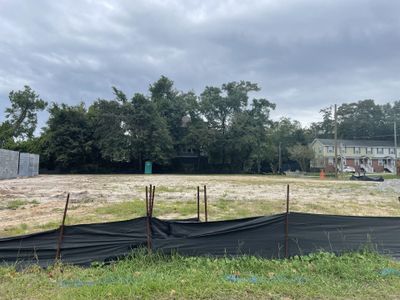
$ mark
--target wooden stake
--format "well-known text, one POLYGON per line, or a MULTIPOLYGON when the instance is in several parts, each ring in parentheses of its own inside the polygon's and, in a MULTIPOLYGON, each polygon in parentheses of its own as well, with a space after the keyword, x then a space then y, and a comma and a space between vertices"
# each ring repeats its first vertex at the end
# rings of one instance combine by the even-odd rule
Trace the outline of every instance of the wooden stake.
POLYGON ((197 186, 197 219, 199 223, 200 221, 200 188, 201 187, 197 186))
POLYGON ((205 212, 205 222, 208 222, 208 218, 207 203, 207 189, 205 184, 204 187, 204 196, 205 212))
POLYGON ((149 255, 151 252, 151 247, 152 249, 151 242, 151 234, 150 211, 150 207, 151 189, 149 194, 148 189, 148 188, 146 185, 146 228, 147 244, 147 248, 149 255), (149 197, 150 195, 150 199, 149 197))
POLYGON ((61 250, 61 246, 63 241, 64 235, 64 231, 65 221, 67 213, 69 201, 70 195, 68 192, 67 197, 64 210, 62 222, 59 228, 60 232, 58 240, 56 255, 55 259, 57 260, 60 259, 61 250))
POLYGON ((154 216, 153 215, 154 202, 155 192, 155 186, 153 186, 151 201, 151 204, 150 217, 154 216))
POLYGON ((289 221, 288 216, 289 218, 289 183, 287 186, 286 209, 285 224, 285 257, 288 258, 289 251, 288 247, 288 243, 289 225, 289 221))

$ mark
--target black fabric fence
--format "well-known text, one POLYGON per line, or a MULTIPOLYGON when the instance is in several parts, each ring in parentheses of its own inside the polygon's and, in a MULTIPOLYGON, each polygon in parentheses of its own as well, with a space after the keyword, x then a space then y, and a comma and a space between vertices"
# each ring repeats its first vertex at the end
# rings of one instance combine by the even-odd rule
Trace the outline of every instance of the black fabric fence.
MULTIPOLYGON (((168 254, 175 253, 192 256, 223 256, 252 255, 268 258, 284 258, 287 250, 288 256, 303 255, 318 251, 326 251, 336 253, 361 250, 367 247, 382 254, 386 254, 398 259, 400 258, 400 217, 361 217, 292 213, 288 214, 288 235, 285 234, 286 214, 233 220, 201 223, 192 221, 169 221, 151 218, 151 232, 152 250, 168 254)), ((64 226, 64 237, 61 247, 61 262, 69 264, 87 265, 93 262, 107 262, 126 256, 134 249, 147 246, 146 217, 126 221, 106 223, 64 226)), ((18 263, 22 265, 37 264, 45 267, 55 262, 59 229, 34 234, 0 239, 0 262, 5 265, 18 263)))

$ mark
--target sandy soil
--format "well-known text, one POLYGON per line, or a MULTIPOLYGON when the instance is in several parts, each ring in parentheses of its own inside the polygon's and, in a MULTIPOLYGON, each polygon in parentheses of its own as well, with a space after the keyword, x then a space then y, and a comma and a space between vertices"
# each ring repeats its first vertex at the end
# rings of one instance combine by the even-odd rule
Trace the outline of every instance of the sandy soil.
POLYGON ((67 193, 71 193, 71 204, 75 214, 82 214, 89 213, 93 208, 115 202, 128 201, 134 199, 144 199, 144 187, 149 184, 155 185, 157 201, 193 201, 196 196, 196 186, 207 185, 209 201, 217 201, 221 199, 242 201, 246 203, 253 201, 285 201, 286 184, 290 184, 291 203, 293 210, 324 213, 333 211, 342 214, 365 215, 400 215, 400 204, 398 198, 400 194, 400 180, 388 180, 382 183, 375 183, 295 178, 264 176, 221 175, 215 176, 171 175, 42 175, 34 178, 6 180, 0 181, 0 229, 9 226, 14 226, 22 222, 35 223, 44 223, 60 219, 64 205, 67 193), (7 209, 7 204, 17 200, 26 204, 16 209, 7 209))

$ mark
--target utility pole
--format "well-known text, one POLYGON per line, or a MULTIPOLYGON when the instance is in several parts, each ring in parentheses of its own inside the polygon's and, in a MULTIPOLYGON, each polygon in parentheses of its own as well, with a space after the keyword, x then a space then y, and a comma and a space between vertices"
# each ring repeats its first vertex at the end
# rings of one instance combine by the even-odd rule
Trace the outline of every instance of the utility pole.
POLYGON ((335 148, 334 155, 335 155, 334 162, 335 172, 335 176, 336 180, 338 178, 337 161, 338 152, 337 150, 338 146, 337 135, 337 106, 335 103, 334 108, 334 132, 335 148))
POLYGON ((394 173, 397 177, 398 174, 397 173, 397 128, 396 121, 394 121, 394 139, 395 155, 395 160, 394 173))
POLYGON ((278 166, 279 164, 278 169, 278 173, 281 174, 282 170, 282 164, 281 149, 281 142, 279 142, 278 153, 278 159, 279 161, 278 166))

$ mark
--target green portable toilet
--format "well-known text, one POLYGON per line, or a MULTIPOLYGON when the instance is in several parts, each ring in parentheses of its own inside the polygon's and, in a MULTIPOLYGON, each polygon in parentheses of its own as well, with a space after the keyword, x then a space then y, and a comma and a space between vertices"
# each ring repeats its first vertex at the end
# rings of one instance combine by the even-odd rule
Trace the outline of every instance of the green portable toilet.
POLYGON ((145 174, 152 174, 152 162, 150 161, 146 161, 145 164, 145 174))

